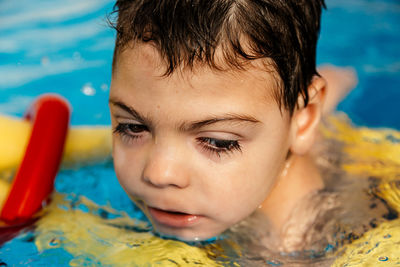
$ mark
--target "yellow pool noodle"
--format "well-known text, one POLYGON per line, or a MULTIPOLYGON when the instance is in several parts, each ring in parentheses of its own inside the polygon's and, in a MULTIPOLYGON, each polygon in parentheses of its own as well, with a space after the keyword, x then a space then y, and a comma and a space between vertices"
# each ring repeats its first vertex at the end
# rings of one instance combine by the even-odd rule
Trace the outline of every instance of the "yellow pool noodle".
MULTIPOLYGON (((71 168, 108 159, 111 155, 111 129, 107 126, 81 126, 70 128, 68 132, 63 154, 62 167, 67 168, 71 168)), ((9 176, 16 170, 23 158, 31 132, 32 127, 31 122, 18 118, 0 115, 0 178, 9 176)), ((0 179, 0 210, 11 186, 5 179, 0 179)))
MULTIPOLYGON (((104 160, 111 156, 111 130, 109 126, 79 126, 70 128, 67 136, 62 163, 62 167, 72 167, 104 160)), ((8 116, 0 115, 0 173, 6 171, 15 170, 22 160, 31 132, 31 123, 25 120, 8 116)))
POLYGON ((10 184, 3 180, 0 180, 0 212, 2 208, 5 200, 8 195, 9 190, 10 188, 10 184))

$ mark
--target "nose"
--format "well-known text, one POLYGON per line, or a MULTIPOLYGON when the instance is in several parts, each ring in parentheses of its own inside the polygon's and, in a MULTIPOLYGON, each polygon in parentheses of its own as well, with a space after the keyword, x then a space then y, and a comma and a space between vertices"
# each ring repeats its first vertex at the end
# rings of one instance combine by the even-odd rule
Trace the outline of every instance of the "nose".
POLYGON ((185 157, 182 152, 175 148, 162 146, 156 147, 158 145, 153 145, 155 146, 149 154, 142 176, 143 180, 150 185, 158 188, 173 187, 181 188, 186 188, 190 183, 190 179, 185 171, 185 165, 186 165, 184 161, 185 157))

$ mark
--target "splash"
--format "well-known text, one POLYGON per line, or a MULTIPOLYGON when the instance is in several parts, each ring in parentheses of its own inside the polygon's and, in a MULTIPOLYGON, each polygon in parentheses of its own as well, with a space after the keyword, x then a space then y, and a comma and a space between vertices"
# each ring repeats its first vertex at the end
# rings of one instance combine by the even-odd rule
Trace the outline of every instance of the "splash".
MULTIPOLYGON (((246 257, 252 265, 242 266, 268 266, 287 263, 286 259, 280 260, 247 254, 252 249, 243 247, 243 243, 233 241, 228 238, 208 244, 190 245, 180 241, 163 239, 153 235, 147 222, 132 218, 126 213, 107 206, 101 206, 84 197, 68 194, 54 193, 52 202, 42 212, 33 232, 35 245, 44 262, 48 256, 58 254, 60 250, 68 254, 67 265, 74 266, 108 266, 150 266, 154 265, 169 266, 240 266, 246 257)), ((328 118, 328 123, 320 129, 324 138, 340 143, 344 159, 339 162, 339 168, 344 170, 353 177, 365 179, 372 177, 378 181, 370 193, 382 199, 395 211, 400 212, 400 133, 394 130, 382 129, 376 130, 353 126, 345 115, 328 118)), ((332 266, 379 266, 384 264, 392 266, 400 263, 400 256, 398 252, 398 244, 400 244, 400 219, 394 219, 380 224, 337 251, 336 258, 332 266)), ((0 197, 6 194, 8 187, 7 179, 2 179, 0 185, 0 197)))
MULTIPOLYGON (((348 173, 354 176, 363 178, 372 177, 377 178, 379 182, 375 187, 371 189, 371 193, 381 198, 395 211, 400 212, 400 132, 388 129, 374 129, 352 126, 346 115, 342 115, 328 118, 328 126, 322 127, 321 131, 326 138, 339 141, 343 146, 344 155, 348 158, 342 162, 342 168, 348 173)), ((332 266, 334 267, 345 266, 389 266, 400 265, 400 256, 398 248, 400 241, 400 219, 395 219, 390 221, 384 222, 366 233, 359 239, 344 247, 339 256, 332 266)))
POLYGON ((69 203, 62 194, 56 194, 50 206, 44 211, 44 215, 37 224, 35 243, 40 253, 42 251, 62 248, 73 256, 69 263, 70 266, 84 266, 88 265, 101 266, 105 265, 120 266, 151 266, 155 265, 164 266, 226 266, 229 261, 229 266, 238 266, 224 254, 226 250, 222 245, 214 244, 209 244, 203 247, 192 246, 180 241, 162 239, 153 235, 147 223, 133 219, 123 212, 117 211, 109 207, 101 207, 84 197, 80 197, 69 203))

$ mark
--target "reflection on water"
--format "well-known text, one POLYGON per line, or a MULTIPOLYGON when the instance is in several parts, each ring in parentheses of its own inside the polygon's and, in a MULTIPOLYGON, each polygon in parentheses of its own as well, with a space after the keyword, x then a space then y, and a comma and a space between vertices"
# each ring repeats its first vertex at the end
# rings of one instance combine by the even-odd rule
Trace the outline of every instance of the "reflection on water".
MULTIPOLYGON (((143 215, 131 205, 116 181, 111 164, 82 168, 77 171, 63 171, 57 176, 56 188, 58 192, 37 223, 36 229, 26 228, 15 238, 0 247, 0 266, 13 265, 80 266, 85 265, 142 266, 158 263, 162 266, 193 265, 202 266, 297 266, 306 265, 363 266, 394 265, 399 263, 400 223, 396 216, 400 209, 399 177, 400 171, 400 136, 398 132, 352 128, 341 120, 334 119, 329 122, 331 126, 323 131, 328 140, 321 144, 317 160, 327 182, 327 189, 304 202, 310 213, 303 226, 305 251, 284 255, 276 252, 276 247, 267 242, 272 233, 268 233, 268 225, 256 214, 230 231, 214 243, 195 246, 172 240, 164 240, 154 236, 143 215)), ((0 74, 4 74, 0 82, 0 112, 21 116, 36 94, 52 90, 68 98, 74 108, 73 123, 109 123, 108 113, 104 106, 107 101, 114 33, 105 26, 104 15, 112 10, 113 0, 93 0, 77 1, 45 0, 39 5, 34 1, 27 0, 13 1, 0 1, 0 74), (87 113, 88 103, 91 111, 87 113)), ((395 85, 399 83, 399 4, 397 0, 380 1, 374 0, 363 1, 331 0, 324 18, 318 61, 354 65, 359 73, 360 85, 340 107, 363 124, 399 126, 398 116, 393 111, 398 105, 395 100, 399 93, 395 85), (385 88, 385 93, 375 97, 377 88, 385 88), (353 20, 359 23, 348 23, 353 20)), ((292 216, 294 221, 304 215, 301 206, 292 216)), ((10 178, 11 174, 0 173, 0 179, 10 178)))
POLYGON ((46 254, 55 249, 62 249, 74 256, 68 263, 74 266, 90 265, 141 266, 156 264, 163 266, 182 266, 189 265, 212 266, 233 266, 239 252, 236 245, 228 240, 221 240, 215 243, 192 246, 179 241, 162 239, 152 234, 151 227, 148 223, 130 218, 125 212, 121 212, 105 206, 101 207, 83 197, 73 197, 69 201, 64 195, 56 194, 53 202, 37 225, 35 232, 35 244, 40 252, 46 254))
MULTIPOLYGON (((268 222, 258 212, 225 233, 214 242, 190 244, 174 240, 161 239, 153 234, 151 226, 132 204, 116 197, 111 203, 99 204, 100 201, 93 202, 82 194, 71 193, 79 190, 66 187, 71 186, 71 179, 57 189, 63 193, 54 193, 52 202, 43 211, 33 230, 27 228, 17 237, 0 247, 0 256, 4 264, 39 264, 69 266, 112 266, 213 266, 342 266, 349 263, 359 266, 381 264, 394 264, 400 262, 395 244, 400 244, 400 225, 397 215, 400 210, 400 180, 393 170, 400 167, 399 147, 398 138, 400 134, 393 131, 374 131, 367 129, 355 129, 348 124, 345 119, 333 118, 327 127, 322 129, 323 135, 328 138, 319 144, 315 152, 319 155, 317 162, 326 181, 326 189, 305 198, 295 210, 285 228, 288 238, 279 243, 274 243, 274 233, 269 232, 268 222), (302 250, 284 253, 278 251, 290 247, 294 244, 302 250), (380 171, 371 172, 368 166, 379 161, 380 171), (371 151, 375 152, 361 158, 357 154, 367 154, 371 151)), ((92 193, 86 196, 101 199, 107 194, 123 195, 123 193, 101 187, 102 181, 95 175, 98 169, 112 170, 111 164, 107 163, 101 166, 87 168, 73 186, 92 193)), ((74 178, 72 172, 61 172, 61 179, 74 178)))

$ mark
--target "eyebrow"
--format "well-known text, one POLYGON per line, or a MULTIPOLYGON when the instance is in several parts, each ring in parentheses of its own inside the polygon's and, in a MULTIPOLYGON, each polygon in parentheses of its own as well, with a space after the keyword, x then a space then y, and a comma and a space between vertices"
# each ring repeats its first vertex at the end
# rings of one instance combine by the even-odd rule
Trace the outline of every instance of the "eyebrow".
MULTIPOLYGON (((208 125, 209 125, 221 122, 245 122, 255 124, 257 124, 261 122, 250 115, 230 113, 229 113, 218 116, 212 116, 208 119, 190 122, 181 122, 177 128, 181 131, 188 132, 197 130, 208 125)), ((150 119, 147 119, 142 116, 133 108, 127 105, 120 101, 109 99, 109 103, 118 107, 127 112, 134 117, 137 121, 146 125, 150 127, 152 124, 150 119)))
POLYGON ((120 101, 111 99, 110 98, 109 103, 116 106, 130 114, 135 119, 139 122, 143 124, 149 125, 150 124, 150 120, 148 120, 142 117, 136 110, 120 101))
POLYGON ((230 114, 224 114, 223 116, 219 117, 214 117, 209 119, 198 121, 193 122, 189 124, 185 123, 182 123, 179 127, 180 130, 185 131, 194 131, 208 125, 213 124, 220 122, 236 122, 240 123, 242 122, 255 123, 253 124, 259 123, 259 121, 252 117, 247 115, 243 115, 228 113, 230 114))

